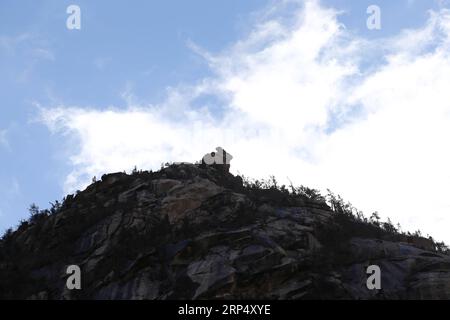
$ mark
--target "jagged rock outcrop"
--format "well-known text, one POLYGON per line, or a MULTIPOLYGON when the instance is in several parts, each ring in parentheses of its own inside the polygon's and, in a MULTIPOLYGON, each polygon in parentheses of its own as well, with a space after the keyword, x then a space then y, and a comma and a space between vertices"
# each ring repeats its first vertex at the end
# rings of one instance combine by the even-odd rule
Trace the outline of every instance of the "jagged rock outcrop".
POLYGON ((433 251, 426 251, 380 229, 336 215, 323 200, 315 200, 274 189, 260 190, 243 187, 242 179, 211 166, 178 163, 156 172, 145 172, 129 175, 122 173, 106 175, 83 191, 66 199, 57 213, 39 218, 18 230, 0 243, 0 298, 33 299, 450 299, 450 256, 433 251), (66 268, 70 265, 79 265, 82 273, 82 290, 68 290, 66 286, 66 268), (368 290, 366 268, 374 264, 380 266, 382 273, 382 290, 368 290))

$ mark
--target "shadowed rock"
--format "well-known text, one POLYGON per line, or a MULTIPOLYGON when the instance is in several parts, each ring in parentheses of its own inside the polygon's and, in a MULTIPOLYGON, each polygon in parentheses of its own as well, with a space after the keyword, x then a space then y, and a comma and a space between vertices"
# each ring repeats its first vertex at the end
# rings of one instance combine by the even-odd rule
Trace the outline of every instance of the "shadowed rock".
POLYGON ((107 175, 75 196, 68 197, 59 211, 15 232, 0 244, 0 298, 35 299, 318 299, 450 299, 450 257, 427 249, 427 243, 416 243, 384 234, 377 229, 367 234, 361 231, 369 227, 337 216, 322 199, 315 200, 273 189, 259 190, 244 187, 241 178, 229 174, 229 161, 217 164, 175 164, 156 172, 144 172, 131 175, 120 173, 107 175), (66 267, 73 264, 79 265, 82 272, 82 290, 67 290, 66 285, 66 267), (382 271, 382 290, 368 290, 366 268, 373 264, 379 265, 382 271))

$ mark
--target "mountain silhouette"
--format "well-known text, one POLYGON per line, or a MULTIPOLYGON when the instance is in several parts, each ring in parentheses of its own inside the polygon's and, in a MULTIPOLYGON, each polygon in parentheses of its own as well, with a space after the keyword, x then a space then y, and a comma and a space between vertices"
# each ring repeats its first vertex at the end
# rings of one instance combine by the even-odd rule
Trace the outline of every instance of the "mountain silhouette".
POLYGON ((433 241, 419 236, 399 233, 391 224, 367 219, 355 214, 336 196, 324 197, 314 190, 304 187, 289 189, 272 181, 252 181, 232 174, 216 165, 209 165, 204 162, 196 164, 182 163, 163 166, 158 172, 136 171, 131 174, 117 173, 105 175, 77 194, 67 196, 62 203, 56 203, 51 210, 32 209, 33 216, 16 230, 7 232, 0 242, 0 299, 450 299, 450 256, 433 241), (368 289, 368 266, 379 266, 381 273, 381 289, 368 289), (69 290, 67 283, 70 276, 67 272, 69 266, 79 266, 82 288, 69 290))

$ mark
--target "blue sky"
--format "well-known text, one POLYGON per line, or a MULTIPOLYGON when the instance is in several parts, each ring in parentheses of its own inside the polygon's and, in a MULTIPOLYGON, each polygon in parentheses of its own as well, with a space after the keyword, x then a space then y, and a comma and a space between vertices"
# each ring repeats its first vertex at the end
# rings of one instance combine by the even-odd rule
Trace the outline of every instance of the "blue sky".
POLYGON ((135 1, 132 6, 126 1, 78 1, 82 15, 82 30, 70 30, 66 29, 66 8, 75 2, 65 1, 1 1, 0 6, 0 38, 4 44, 0 48, 1 89, 0 94, 1 107, 0 128, 6 130, 5 138, 8 142, 0 147, 1 164, 0 179, 0 230, 16 224, 20 218, 27 217, 27 206, 34 201, 42 207, 48 207, 48 202, 63 197, 62 183, 69 169, 64 155, 59 152, 70 143, 66 138, 52 135, 44 125, 35 122, 37 111, 33 103, 93 106, 103 108, 112 105, 120 107, 125 105, 123 94, 132 88, 135 95, 153 102, 163 100, 166 86, 174 86, 185 81, 191 81, 206 74, 204 63, 185 45, 190 38, 215 50, 232 41, 249 12, 263 5, 264 1, 225 1, 214 3, 207 1, 135 1))
MULTIPOLYGON (((327 155, 341 159, 335 150, 345 134, 358 135, 357 122, 365 128, 378 125, 381 131, 398 112, 370 123, 363 122, 373 115, 381 117, 384 111, 376 109, 376 103, 390 104, 394 99, 386 94, 396 88, 382 87, 377 80, 411 73, 417 75, 422 64, 433 63, 434 59, 425 60, 434 49, 419 48, 420 34, 435 39, 427 45, 445 50, 446 2, 425 0, 353 1, 346 0, 273 2, 265 0, 189 1, 21 1, 3 0, 0 4, 0 166, 0 230, 16 225, 20 219, 28 217, 27 207, 34 202, 44 209, 52 201, 85 186, 91 176, 114 170, 129 170, 134 166, 157 169, 159 163, 172 160, 190 161, 219 144, 230 145, 235 151, 236 171, 262 178, 275 173, 283 179, 288 174, 275 166, 285 154, 289 159, 286 170, 296 182, 322 188, 331 187, 366 211, 377 210, 411 228, 424 227, 419 211, 426 207, 426 198, 413 218, 398 213, 392 190, 376 194, 382 186, 360 185, 360 171, 350 172, 354 165, 334 167, 327 162, 327 155), (285 40, 296 37, 295 31, 317 23, 304 18, 298 24, 289 22, 305 13, 329 25, 317 37, 320 50, 328 60, 322 61, 317 56, 305 61, 290 60, 289 55, 276 49, 284 45, 294 53, 315 55, 314 44, 299 33, 299 42, 285 40), (271 87, 269 70, 287 70, 290 62, 297 68, 283 88, 260 100, 252 98, 271 87), (251 155, 238 150, 249 150, 248 145, 274 147, 273 155, 265 165, 251 166, 251 155), (380 6, 382 29, 370 30, 366 28, 367 7, 373 4, 380 6), (81 8, 81 30, 68 30, 66 8, 73 3, 81 8), (318 107, 290 115, 291 107, 279 110, 286 118, 271 112, 296 100, 318 107), (305 101, 286 89, 293 85, 305 85, 305 101), (114 132, 126 132, 123 150, 114 145, 114 132), (298 132, 284 130, 296 126, 293 115, 306 120, 298 125, 298 132), (321 98, 324 89, 340 88, 340 91, 321 98), (237 127, 227 130, 230 119, 239 119, 237 127), (343 171, 326 179, 318 173, 343 171), (435 25, 430 17, 430 10, 440 14, 435 25), (186 132, 193 133, 188 142, 181 139, 186 132), (272 107, 251 108, 272 101, 272 107), (331 31, 335 26, 341 26, 343 34, 331 31), (358 193, 365 187, 372 197, 358 193), (373 92, 384 92, 378 100, 374 98, 373 92), (349 102, 340 97, 344 94, 352 97, 349 102), (411 29, 411 37, 405 36, 405 29, 411 29), (347 110, 337 105, 336 101, 348 106, 347 110), (305 9, 306 2, 316 4, 305 9), (124 122, 117 129, 117 119, 124 122), (285 145, 270 140, 287 141, 285 145)), ((396 169, 383 159, 372 160, 387 166, 378 170, 386 175, 378 184, 398 181, 395 188, 402 188, 407 173, 395 177, 396 169)), ((364 142, 350 140, 348 147, 365 153, 364 149, 368 144, 386 145, 382 140, 372 140, 368 132, 364 142)), ((397 135, 402 145, 411 146, 413 137, 406 131, 418 124, 412 122, 404 126, 405 136, 397 135)), ((450 209, 450 203, 440 203, 435 221, 450 222, 445 212, 450 209)), ((446 234, 430 222, 425 231, 443 238, 446 234)), ((423 183, 436 183, 434 187, 446 190, 446 181, 424 179, 423 183)), ((411 90, 403 92, 401 103, 410 101, 411 90)), ((377 150, 386 155, 396 148, 388 146, 377 150)), ((391 161, 415 154, 411 149, 391 161)), ((441 172, 443 177, 450 178, 448 171, 441 172)), ((410 119, 403 112, 399 119, 410 119)), ((438 85, 445 79, 433 79, 438 85)), ((362 172, 374 169, 361 168, 362 172)))

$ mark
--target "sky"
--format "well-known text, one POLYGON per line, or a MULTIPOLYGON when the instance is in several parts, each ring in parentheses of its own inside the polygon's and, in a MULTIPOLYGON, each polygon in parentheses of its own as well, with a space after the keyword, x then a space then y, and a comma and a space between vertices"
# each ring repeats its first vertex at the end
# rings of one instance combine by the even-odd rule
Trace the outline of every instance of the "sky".
POLYGON ((85 188, 94 176, 137 168, 158 170, 163 162, 199 160, 202 155, 220 145, 233 155, 230 171, 254 178, 264 178, 275 175, 279 181, 325 190, 329 188, 369 215, 377 210, 381 217, 401 224, 404 230, 418 230, 450 244, 450 176, 448 138, 450 131, 450 5, 446 0, 322 0, 132 1, 1 0, 0 9, 0 231, 13 227, 29 215, 27 209, 32 202, 46 209, 50 202, 85 188), (80 28, 68 28, 74 12, 66 10, 72 5, 79 7, 80 28), (379 9, 379 28, 369 28, 367 21, 373 18, 373 4, 379 9))

